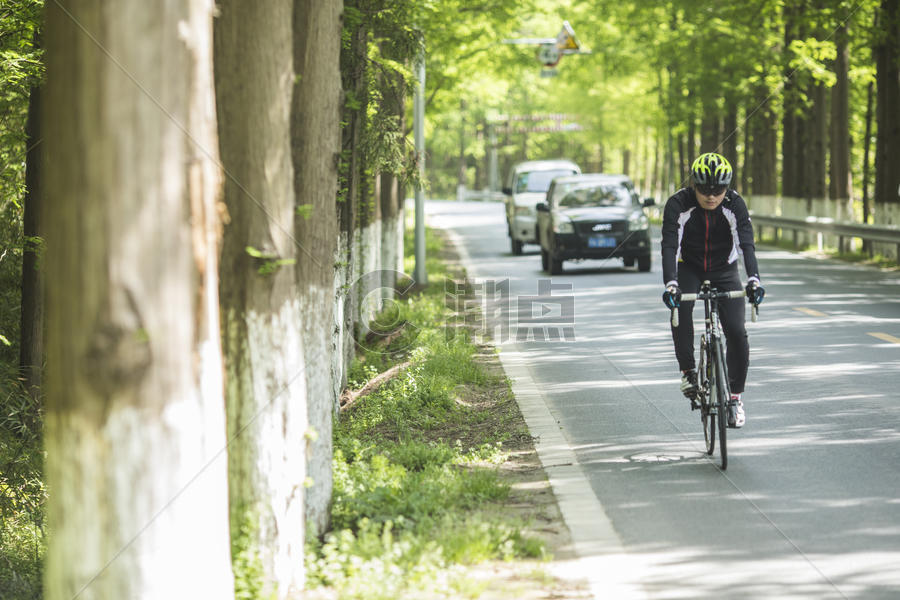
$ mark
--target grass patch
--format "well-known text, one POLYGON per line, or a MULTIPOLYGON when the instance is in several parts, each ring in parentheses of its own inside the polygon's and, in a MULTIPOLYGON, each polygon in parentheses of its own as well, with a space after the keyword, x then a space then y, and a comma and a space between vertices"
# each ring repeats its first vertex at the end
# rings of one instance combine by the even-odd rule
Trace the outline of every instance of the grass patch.
POLYGON ((857 263, 884 269, 898 269, 898 263, 895 259, 876 253, 871 256, 866 252, 841 252, 835 248, 826 248, 824 252, 833 258, 848 262, 857 263))
POLYGON ((403 361, 410 362, 405 370, 342 413, 334 435, 332 530, 321 540, 311 539, 307 551, 308 587, 327 589, 341 598, 477 597, 484 586, 466 579, 462 566, 487 561, 546 557, 545 542, 524 533, 529 523, 505 510, 512 488, 499 467, 509 458, 509 442, 527 435, 523 424, 518 432, 510 421, 515 405, 507 381, 499 374, 488 372, 477 357, 484 350, 474 343, 466 329, 450 326, 454 316, 445 304, 446 265, 438 260, 442 249, 433 234, 428 236, 429 286, 400 304, 390 318, 409 327, 411 335, 388 338, 385 347, 369 348, 359 355, 350 372, 351 387, 361 388, 369 379, 403 361))
POLYGON ((866 265, 884 269, 897 269, 899 265, 896 259, 876 253, 871 256, 866 251, 847 251, 841 252, 839 248, 826 246, 820 251, 817 245, 812 244, 796 245, 791 238, 765 236, 759 238, 757 243, 794 252, 812 253, 847 262, 866 265))

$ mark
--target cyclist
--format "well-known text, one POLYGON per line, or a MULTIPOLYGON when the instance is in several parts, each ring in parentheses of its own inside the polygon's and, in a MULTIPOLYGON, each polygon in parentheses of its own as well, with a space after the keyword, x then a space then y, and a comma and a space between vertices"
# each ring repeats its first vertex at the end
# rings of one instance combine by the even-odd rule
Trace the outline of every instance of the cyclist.
MULTIPOLYGON (((760 284, 751 220, 744 200, 737 192, 728 188, 733 176, 733 168, 721 154, 705 152, 693 162, 691 168, 692 187, 681 189, 668 199, 664 210, 661 247, 664 285, 663 301, 670 308, 678 308, 680 325, 671 328, 677 361, 682 372, 681 392, 694 404, 698 386, 694 351, 693 302, 681 302, 681 293, 697 293, 703 280, 709 280, 714 288, 724 291, 741 290, 741 283, 737 261, 742 254, 748 279, 746 294, 750 303, 759 305, 765 293, 760 284)), ((746 332, 743 299, 723 300, 719 306, 719 314, 726 340, 726 358, 731 394, 730 427, 742 427, 746 421, 742 399, 749 362, 749 345, 746 332)))

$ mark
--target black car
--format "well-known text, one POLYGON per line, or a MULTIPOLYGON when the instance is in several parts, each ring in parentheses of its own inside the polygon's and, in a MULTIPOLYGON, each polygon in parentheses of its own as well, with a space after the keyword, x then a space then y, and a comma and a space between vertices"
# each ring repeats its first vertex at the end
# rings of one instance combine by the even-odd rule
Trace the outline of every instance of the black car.
POLYGON ((577 259, 600 259, 621 258, 627 268, 637 263, 639 271, 645 272, 651 270, 651 246, 649 232, 649 219, 642 209, 655 203, 651 197, 640 201, 629 178, 623 175, 592 174, 555 177, 547 193, 545 202, 537 204, 539 242, 541 246, 542 268, 552 274, 561 274, 563 261, 577 259))

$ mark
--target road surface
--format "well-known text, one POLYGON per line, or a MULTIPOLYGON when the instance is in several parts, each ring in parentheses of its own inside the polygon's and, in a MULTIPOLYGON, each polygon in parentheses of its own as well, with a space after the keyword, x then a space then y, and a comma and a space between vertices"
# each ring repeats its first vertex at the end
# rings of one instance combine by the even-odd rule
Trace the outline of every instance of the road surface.
POLYGON ((607 523, 628 560, 629 572, 613 574, 646 598, 900 598, 900 273, 809 258, 779 250, 757 250, 766 295, 757 324, 748 322, 752 361, 745 396, 747 426, 728 432, 729 466, 724 473, 704 451, 699 417, 678 391, 679 377, 662 297, 658 232, 654 239, 654 265, 650 274, 624 268, 619 260, 565 263, 563 275, 550 277, 541 271, 537 246, 526 246, 524 257, 511 255, 501 203, 428 202, 428 224, 450 231, 464 250, 469 275, 485 293, 484 308, 504 356, 517 358, 523 380, 535 387, 569 447, 597 502, 597 521, 607 523))

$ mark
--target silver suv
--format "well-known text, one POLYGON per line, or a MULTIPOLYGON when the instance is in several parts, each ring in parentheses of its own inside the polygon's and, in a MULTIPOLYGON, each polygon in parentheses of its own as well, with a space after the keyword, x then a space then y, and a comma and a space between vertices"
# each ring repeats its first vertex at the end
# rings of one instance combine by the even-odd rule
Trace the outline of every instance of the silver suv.
POLYGON ((524 244, 538 244, 536 207, 537 203, 544 201, 551 182, 555 177, 581 174, 581 169, 577 164, 568 160, 547 160, 520 162, 511 169, 503 192, 506 196, 506 217, 513 255, 522 255, 524 244))

